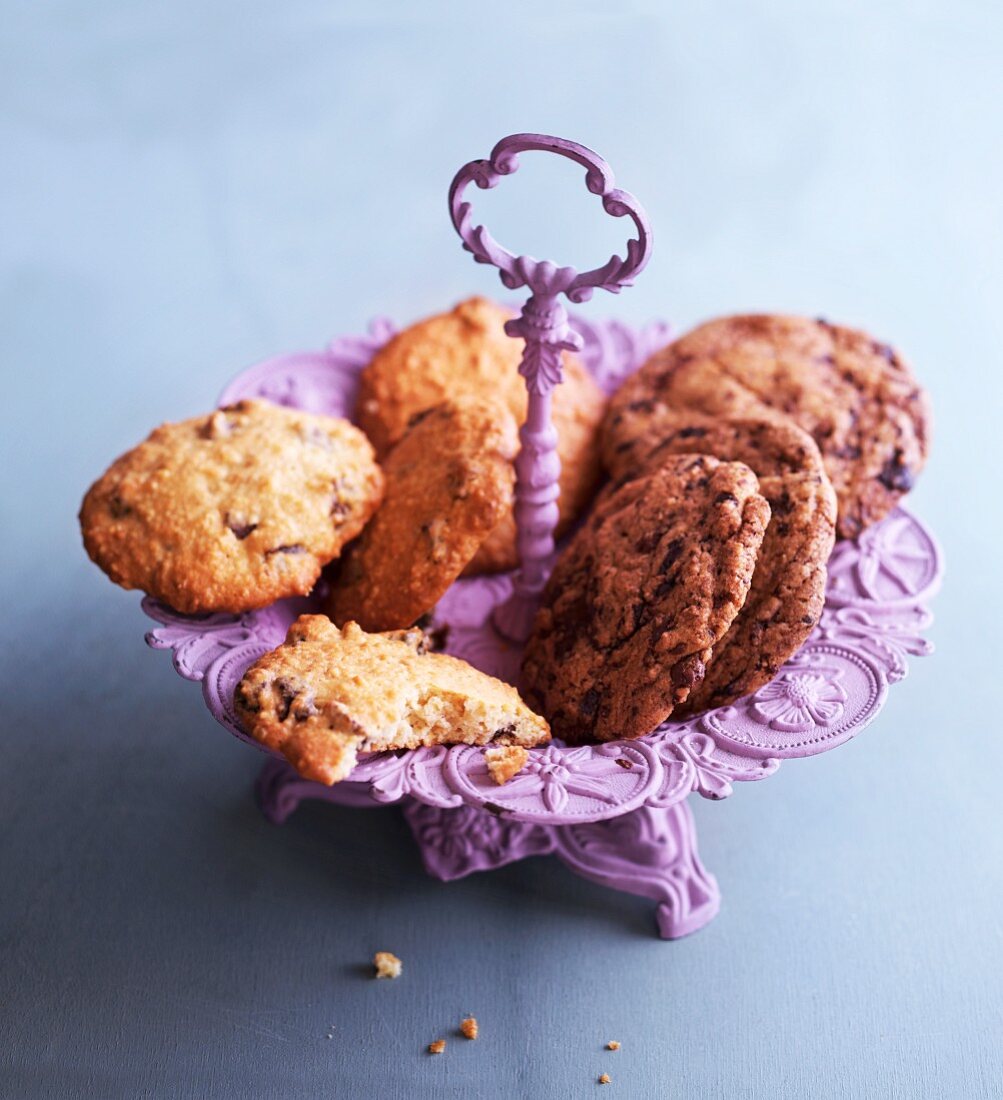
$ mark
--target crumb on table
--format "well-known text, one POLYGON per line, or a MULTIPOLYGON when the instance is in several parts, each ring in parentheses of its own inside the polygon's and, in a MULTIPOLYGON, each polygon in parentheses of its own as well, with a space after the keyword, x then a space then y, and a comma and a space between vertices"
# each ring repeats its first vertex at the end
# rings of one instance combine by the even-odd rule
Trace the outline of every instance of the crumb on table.
POLYGON ((603 1085, 611 1083, 611 1077, 606 1073, 602 1073, 598 1079, 598 1083, 603 1085))
POLYGON ((502 785, 510 779, 521 770, 528 760, 528 752, 525 747, 518 745, 493 745, 485 750, 484 755, 487 768, 492 778, 498 785, 502 785))
POLYGON ((463 1036, 470 1040, 475 1040, 478 1036, 478 1024, 475 1017, 471 1016, 462 1020, 460 1026, 460 1030, 463 1036))
POLYGON ((375 977, 395 979, 402 973, 402 962, 398 957, 388 951, 379 951, 374 955, 373 962, 375 969, 375 977))
POLYGON ((610 1040, 606 1045, 606 1049, 612 1051, 617 1051, 621 1049, 621 1042, 614 1040, 610 1040))
POLYGON ((428 1050, 429 1054, 437 1055, 444 1052, 446 1045, 446 1039, 438 1039, 428 1044, 428 1050))

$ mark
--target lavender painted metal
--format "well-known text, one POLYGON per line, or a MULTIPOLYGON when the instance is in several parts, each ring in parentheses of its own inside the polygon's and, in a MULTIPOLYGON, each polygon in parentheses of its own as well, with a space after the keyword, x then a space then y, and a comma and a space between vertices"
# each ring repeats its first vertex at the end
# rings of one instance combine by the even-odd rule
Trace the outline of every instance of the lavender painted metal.
POLYGON ((652 238, 647 216, 634 196, 615 187, 613 173, 602 157, 578 143, 547 135, 517 134, 498 141, 488 159, 469 162, 455 176, 449 192, 449 207, 453 225, 476 262, 497 266, 502 283, 511 290, 526 286, 531 292, 519 317, 505 323, 507 335, 526 341, 519 370, 528 390, 528 415, 520 431, 521 449, 516 464, 516 521, 519 564, 511 597, 496 609, 491 621, 504 637, 521 643, 528 638, 540 594, 546 581, 555 548, 553 536, 558 520, 560 462, 551 414, 551 393, 562 382, 562 352, 581 350, 582 340, 569 326, 561 295, 578 304, 588 300, 596 288, 618 294, 644 268, 651 254, 652 238), (472 206, 463 196, 471 181, 482 189, 493 188, 503 177, 517 172, 521 151, 546 151, 571 159, 586 168, 586 188, 601 198, 604 211, 615 217, 630 216, 639 236, 627 242, 625 260, 614 254, 605 265, 583 273, 523 255, 517 257, 496 242, 484 226, 473 224, 472 206))
MULTIPOLYGON (((269 759, 259 780, 259 799, 271 821, 284 821, 304 797, 360 806, 402 802, 429 872, 446 880, 534 855, 553 853, 585 878, 657 900, 659 933, 669 938, 692 932, 712 918, 719 904, 717 885, 698 862, 694 825, 685 800, 692 791, 710 800, 729 797, 735 783, 763 779, 776 771, 782 759, 808 756, 833 748, 859 733, 880 712, 889 688, 906 674, 908 658, 931 651, 922 634, 932 619, 925 605, 938 587, 942 560, 931 534, 909 513, 901 508, 856 541, 839 543, 832 556, 826 606, 814 635, 773 682, 737 704, 682 722, 669 722, 638 741, 573 748, 555 742, 532 751, 524 771, 500 788, 489 779, 481 749, 459 746, 364 757, 348 780, 329 788, 302 780, 281 759, 269 759)), ((183 617, 147 598, 143 609, 160 624, 146 636, 152 647, 170 649, 179 675, 201 683, 208 709, 231 733, 254 746, 239 727, 232 706, 233 689, 253 660, 282 641, 289 624, 303 611, 320 606, 321 591, 306 600, 282 601, 266 609, 238 616, 183 617)), ((244 372, 224 391, 221 404, 255 396, 319 412, 350 415, 360 370, 394 329, 380 320, 366 337, 337 339, 323 352, 282 356, 244 372)), ((457 581, 435 610, 435 624, 449 627, 446 650, 510 682, 518 671, 520 651, 491 630, 487 618, 512 593, 512 577, 496 576, 457 581)), ((667 326, 657 324, 638 332, 616 322, 588 324, 572 317, 571 326, 583 340, 582 359, 607 392, 668 338, 667 326)))

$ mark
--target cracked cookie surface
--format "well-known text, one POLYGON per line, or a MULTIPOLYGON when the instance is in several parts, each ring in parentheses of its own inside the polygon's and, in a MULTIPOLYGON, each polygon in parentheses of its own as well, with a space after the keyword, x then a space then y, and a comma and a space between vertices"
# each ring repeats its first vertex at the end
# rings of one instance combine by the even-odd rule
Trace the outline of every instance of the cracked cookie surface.
POLYGON ((515 421, 506 408, 496 402, 467 398, 449 401, 418 414, 404 436, 382 463, 386 486, 383 502, 358 540, 346 552, 329 598, 328 613, 339 624, 354 620, 368 631, 382 631, 409 627, 430 610, 476 554, 481 545, 511 508, 515 475, 512 463, 519 448, 515 421))
POLYGON ((116 460, 85 496, 79 517, 86 550, 111 579, 125 588, 138 588, 182 613, 237 612, 263 607, 282 597, 308 594, 325 564, 338 556, 345 544, 359 534, 382 497, 383 477, 364 433, 344 420, 305 413, 256 400, 246 400, 204 416, 157 427, 145 441, 116 460))
POLYGON ((897 351, 862 332, 816 319, 776 315, 748 315, 722 318, 703 324, 658 352, 623 384, 611 400, 604 424, 604 452, 644 432, 644 422, 661 407, 707 414, 765 419, 785 415, 814 438, 839 501, 838 534, 851 539, 885 516, 913 485, 927 458, 931 413, 928 399, 897 351))
POLYGON ((499 744, 532 746, 550 739, 548 723, 528 708, 514 688, 479 671, 460 659, 426 651, 421 629, 372 634, 364 632, 355 622, 339 628, 323 615, 305 615, 291 626, 285 642, 250 666, 233 696, 237 713, 248 734, 268 748, 280 752, 303 777, 330 785, 348 776, 359 753, 442 744, 499 744))
POLYGON ((745 604, 714 649, 703 680, 677 710, 680 716, 731 703, 770 681, 785 663, 806 641, 820 617, 824 603, 828 560, 835 539, 836 499, 814 440, 794 424, 775 421, 705 417, 684 411, 675 413, 663 406, 647 418, 644 433, 613 448, 604 458, 613 475, 621 478, 659 464, 666 456, 690 452, 707 453, 723 460, 744 462, 758 476, 760 491, 772 509, 745 604))
POLYGON ((745 603, 770 510, 749 467, 701 455, 671 456, 632 480, 609 486, 559 558, 545 590, 523 660, 523 676, 527 700, 550 720, 554 734, 572 743, 639 737, 652 731, 700 684, 713 649, 745 603))
MULTIPOLYGON (((422 320, 397 334, 374 357, 362 374, 355 418, 374 444, 381 458, 402 438, 413 415, 458 395, 489 398, 503 402, 520 426, 526 418, 527 398, 524 381, 518 373, 524 342, 505 335, 503 326, 513 313, 485 298, 472 298, 457 305, 452 311, 422 320)), ((566 529, 593 497, 599 474, 597 432, 605 406, 605 397, 579 359, 567 354, 563 355, 564 381, 553 394, 553 423, 558 435, 558 453, 561 462, 558 534, 566 529)), ((515 522, 510 508, 475 556, 467 573, 492 572, 514 568, 517 563, 515 522)))

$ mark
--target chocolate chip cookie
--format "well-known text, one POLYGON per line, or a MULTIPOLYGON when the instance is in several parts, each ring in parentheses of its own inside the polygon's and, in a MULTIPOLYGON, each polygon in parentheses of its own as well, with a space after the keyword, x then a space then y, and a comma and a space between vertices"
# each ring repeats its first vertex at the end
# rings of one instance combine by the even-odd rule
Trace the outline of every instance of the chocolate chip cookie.
POLYGON ((347 777, 360 753, 442 744, 506 744, 532 746, 550 739, 548 724, 525 705, 515 689, 450 656, 427 652, 420 629, 369 635, 353 622, 340 629, 324 616, 306 614, 290 627, 285 643, 260 659, 248 670, 235 691, 235 708, 247 733, 268 748, 282 753, 304 778, 330 784, 347 777))
POLYGON ((237 612, 262 607, 281 597, 308 594, 326 563, 337 557, 346 543, 359 534, 383 495, 383 477, 364 433, 344 420, 303 413, 261 401, 247 400, 204 416, 156 428, 144 442, 118 459, 85 495, 79 519, 88 555, 117 583, 126 588, 139 588, 182 613, 237 612))
MULTIPOLYGON (((500 400, 521 425, 528 409, 525 384, 518 371, 524 343, 505 335, 503 325, 513 314, 492 301, 475 297, 456 306, 451 312, 428 318, 404 330, 388 342, 362 373, 356 418, 382 457, 402 438, 414 414, 451 398, 465 395, 500 400)), ((566 529, 592 498, 599 472, 596 438, 606 399, 578 358, 564 355, 564 381, 553 394, 553 417, 561 466, 558 534, 566 529)), ((514 568, 517 563, 515 522, 510 509, 479 551, 467 572, 493 572, 514 568)))
POLYGON ((418 414, 406 434, 389 453, 383 465, 386 487, 383 502, 359 539, 346 552, 330 595, 329 612, 338 624, 353 620, 369 631, 382 631, 409 627, 436 603, 512 506, 514 480, 513 462, 519 446, 515 421, 504 405, 485 400, 466 398, 446 402, 418 414))
POLYGON ((527 700, 548 718, 556 735, 572 743, 633 738, 652 732, 700 684, 713 651, 745 603, 770 512, 752 470, 740 463, 725 463, 705 455, 669 456, 637 477, 607 489, 562 554, 549 581, 524 655, 523 674, 527 700))
POLYGON ((656 354, 612 397, 605 422, 606 450, 643 433, 645 420, 663 406, 708 414, 766 419, 781 413, 791 419, 815 439, 839 501, 838 535, 851 538, 885 516, 912 486, 927 457, 930 416, 929 400, 897 351, 862 332, 816 320, 789 316, 754 315, 728 317, 703 324, 656 354))
POLYGON ((705 676, 677 711, 683 715, 731 703, 770 681, 807 639, 819 619, 824 602, 828 560, 835 537, 836 497, 823 468, 821 456, 811 437, 790 422, 705 417, 688 411, 674 412, 661 405, 647 418, 644 434, 614 445, 604 459, 615 476, 622 478, 657 465, 668 456, 697 451, 748 465, 758 477, 761 492, 771 507, 771 518, 761 546, 746 603, 720 641, 715 645, 705 676))

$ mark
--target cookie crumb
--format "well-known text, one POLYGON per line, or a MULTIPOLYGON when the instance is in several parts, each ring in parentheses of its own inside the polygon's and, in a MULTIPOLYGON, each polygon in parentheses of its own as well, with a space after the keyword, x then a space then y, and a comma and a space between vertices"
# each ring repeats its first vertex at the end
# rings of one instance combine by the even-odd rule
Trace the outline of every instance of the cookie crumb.
POLYGON ((617 1051, 621 1049, 621 1042, 614 1040, 610 1040, 606 1045, 606 1049, 610 1051, 617 1051))
POLYGON ((611 1083, 611 1079, 608 1073, 602 1073, 598 1079, 598 1083, 604 1085, 611 1083))
POLYGON ((428 1045, 428 1050, 429 1054, 437 1055, 444 1052, 446 1045, 446 1039, 439 1039, 432 1042, 428 1045))
POLYGON ((519 745, 496 745, 485 749, 484 756, 487 768, 492 778, 498 785, 502 785, 510 779, 521 770, 528 760, 528 754, 527 749, 519 745))
POLYGON ((397 979, 402 971, 402 961, 392 953, 384 951, 379 951, 374 955, 373 962, 375 969, 375 978, 397 979))
POLYGON ((463 1036, 469 1040, 473 1040, 477 1039, 479 1030, 477 1019, 472 1016, 462 1020, 460 1026, 460 1030, 463 1036))

